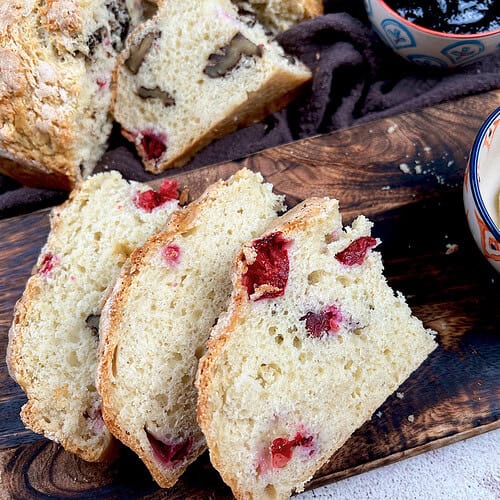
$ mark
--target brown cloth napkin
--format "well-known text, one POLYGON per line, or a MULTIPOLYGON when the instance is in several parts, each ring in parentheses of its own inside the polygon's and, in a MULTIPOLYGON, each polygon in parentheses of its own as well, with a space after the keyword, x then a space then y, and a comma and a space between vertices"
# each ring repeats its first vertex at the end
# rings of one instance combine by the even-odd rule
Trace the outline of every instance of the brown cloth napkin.
MULTIPOLYGON (((298 25, 279 35, 278 40, 288 52, 297 56, 311 68, 314 76, 312 82, 299 98, 286 109, 269 117, 262 122, 238 131, 214 142, 196 155, 183 171, 205 165, 239 158, 266 148, 375 119, 416 109, 463 96, 500 88, 500 52, 455 72, 438 72, 406 63, 385 46, 373 31, 367 19, 361 0, 332 0, 325 2, 325 15, 298 25)), ((66 192, 24 188, 0 176, 0 217, 8 217, 58 203, 66 197, 66 192)), ((143 181, 158 177, 144 171, 132 147, 120 135, 116 126, 108 149, 95 171, 117 169, 128 179, 143 181)))

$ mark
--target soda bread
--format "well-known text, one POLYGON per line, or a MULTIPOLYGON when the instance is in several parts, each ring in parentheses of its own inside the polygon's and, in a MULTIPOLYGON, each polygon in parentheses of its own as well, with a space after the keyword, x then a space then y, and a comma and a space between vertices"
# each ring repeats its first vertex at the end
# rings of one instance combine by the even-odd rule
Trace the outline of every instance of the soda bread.
MULTIPOLYGON (((124 0, 9 0, 0 2, 0 57, 2 68, 0 72, 0 172, 12 177, 27 185, 43 187, 69 189, 78 181, 90 174, 105 148, 112 122, 109 112, 111 97, 111 77, 117 53, 121 50, 129 28, 130 16, 124 0)), ((134 18, 140 19, 140 14, 133 9, 134 18)), ((131 9, 135 8, 132 0, 128 0, 131 9)))
POLYGON ((29 280, 23 295, 15 308, 13 324, 10 331, 7 361, 11 375, 20 385, 28 397, 28 401, 22 408, 21 417, 26 426, 34 431, 62 444, 66 449, 89 461, 104 459, 112 439, 101 418, 100 401, 95 385, 100 304, 104 291, 116 277, 121 266, 135 247, 143 243, 149 235, 163 226, 168 216, 177 206, 177 183, 166 180, 159 194, 138 183, 128 183, 116 172, 92 176, 72 193, 68 202, 51 212, 51 231, 38 259, 35 273, 29 280))
POLYGON ((254 13, 262 24, 273 33, 281 32, 304 20, 312 18, 323 14, 323 0, 247 0, 236 2, 241 10, 254 13))
POLYGON ((337 200, 314 198, 304 202, 274 222, 262 237, 245 245, 237 257, 233 277, 233 292, 228 311, 222 315, 212 331, 207 353, 200 362, 197 383, 199 389, 198 420, 208 444, 211 461, 238 498, 286 499, 294 490, 298 491, 343 443, 424 360, 435 347, 434 332, 424 329, 421 322, 413 316, 402 295, 393 293, 384 278, 381 256, 372 249, 379 242, 370 236, 371 222, 361 216, 343 230, 337 200))
POLYGON ((230 0, 185 0, 181 2, 161 2, 156 15, 133 32, 128 39, 125 50, 119 58, 113 81, 113 114, 122 127, 122 134, 134 143, 145 164, 146 169, 154 173, 186 163, 196 152, 214 139, 260 119, 290 102, 300 87, 311 78, 311 73, 302 63, 286 55, 277 43, 268 39, 263 27, 250 16, 240 12, 230 0))
POLYGON ((263 183, 262 176, 243 169, 225 182, 220 181, 212 186, 196 201, 173 215, 164 231, 150 238, 143 247, 136 250, 125 265, 103 310, 100 325, 100 360, 97 378, 98 389, 102 397, 104 421, 112 433, 140 456, 160 486, 170 488, 184 471, 206 448, 205 441, 196 421, 196 393, 194 381, 199 359, 203 354, 211 326, 226 306, 231 290, 230 267, 241 245, 261 232, 283 207, 281 197, 272 193, 272 185, 263 183))

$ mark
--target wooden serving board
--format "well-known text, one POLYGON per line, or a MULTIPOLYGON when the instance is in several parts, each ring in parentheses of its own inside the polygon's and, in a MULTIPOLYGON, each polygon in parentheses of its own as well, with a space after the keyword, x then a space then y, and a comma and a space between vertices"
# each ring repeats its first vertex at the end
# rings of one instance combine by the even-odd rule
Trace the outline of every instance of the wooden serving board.
MULTIPOLYGON (((467 230, 462 203, 462 180, 468 152, 477 131, 489 112, 500 105, 500 92, 492 92, 412 113, 394 117, 264 151, 246 159, 186 172, 171 172, 197 196, 209 183, 233 173, 243 165, 259 171, 285 196, 290 207, 308 196, 330 196, 340 199, 345 224, 362 212, 375 222, 374 234, 382 239, 382 252, 390 285, 404 293, 415 314, 429 327, 438 331, 440 346, 399 390, 399 394, 389 397, 372 419, 356 432, 309 484, 311 488, 499 427, 500 407, 500 350, 499 333, 500 317, 498 276, 482 257, 467 230)), ((48 211, 41 212, 0 221, 0 497, 8 498, 86 497, 91 498, 231 498, 230 492, 210 464, 207 454, 192 465, 172 490, 159 490, 139 461, 129 451, 115 464, 89 464, 67 453, 57 445, 24 429, 18 412, 26 399, 18 386, 9 378, 4 360, 12 309, 23 288, 48 233, 48 211)))

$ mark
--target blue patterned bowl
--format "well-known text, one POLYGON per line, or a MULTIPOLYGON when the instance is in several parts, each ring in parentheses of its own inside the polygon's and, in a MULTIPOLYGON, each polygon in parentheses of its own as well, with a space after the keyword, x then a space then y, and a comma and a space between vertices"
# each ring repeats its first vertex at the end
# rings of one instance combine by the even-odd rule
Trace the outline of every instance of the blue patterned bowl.
POLYGON ((468 35, 458 35, 434 31, 417 25, 406 20, 393 10, 382 0, 364 0, 367 12, 374 29, 386 44, 394 50, 400 56, 409 61, 420 65, 438 68, 450 68, 459 67, 474 62, 483 57, 494 52, 500 48, 500 29, 492 31, 468 35))
POLYGON ((464 186, 463 190, 465 211, 468 224, 475 241, 486 258, 495 269, 500 273, 500 215, 498 211, 498 196, 500 192, 500 106, 487 118, 478 133, 472 147, 464 178, 464 186))

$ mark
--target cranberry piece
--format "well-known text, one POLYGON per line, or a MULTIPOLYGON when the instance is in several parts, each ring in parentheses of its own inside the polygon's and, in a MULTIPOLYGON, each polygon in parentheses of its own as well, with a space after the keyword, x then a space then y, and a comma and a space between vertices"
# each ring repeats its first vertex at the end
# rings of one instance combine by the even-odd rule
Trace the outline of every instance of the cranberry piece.
POLYGON ((342 251, 336 254, 335 257, 338 261, 345 265, 350 266, 363 263, 365 258, 368 251, 369 250, 377 245, 377 240, 372 237, 360 237, 352 242, 349 246, 342 251))
POLYGON ((323 334, 336 333, 340 328, 340 324, 343 319, 342 313, 338 307, 333 305, 326 308, 325 310, 318 313, 310 311, 300 318, 300 322, 305 320, 306 324, 306 329, 308 333, 308 336, 315 338, 320 338, 323 334))
POLYGON ((163 203, 170 200, 178 199, 179 195, 179 188, 180 186, 177 180, 171 179, 164 179, 160 187, 159 192, 160 197, 163 203))
POLYGON ((142 150, 146 160, 157 160, 163 155, 166 150, 166 134, 157 132, 153 130, 146 130, 142 132, 142 138, 140 142, 140 146, 142 150))
POLYGON ((162 205, 167 202, 178 198, 179 183, 175 180, 165 179, 160 187, 159 192, 155 192, 153 189, 146 191, 137 193, 134 198, 134 204, 147 212, 151 212, 155 208, 162 205))
POLYGON ((43 255, 42 260, 39 267, 39 273, 44 276, 48 277, 53 270, 58 261, 58 257, 49 252, 43 255))
POLYGON ((167 467, 172 467, 178 462, 183 461, 188 455, 192 446, 192 439, 188 438, 175 443, 166 443, 156 438, 149 432, 145 430, 149 442, 153 450, 156 459, 167 467))
POLYGON ((293 452, 296 447, 308 447, 312 446, 313 436, 304 436, 302 433, 298 432, 292 441, 285 438, 278 438, 273 441, 270 448, 271 450, 272 466, 275 468, 282 468, 286 466, 293 456, 293 452))
POLYGON ((180 259, 181 251, 179 246, 174 244, 164 246, 161 252, 162 257, 167 264, 171 267, 173 267, 180 263, 180 259))
POLYGON ((248 265, 248 269, 242 278, 243 285, 246 287, 249 297, 254 294, 254 300, 258 300, 283 296, 287 284, 289 272, 288 246, 290 242, 286 240, 281 232, 277 232, 268 236, 254 241, 252 247, 255 251, 256 255, 254 261, 248 265))

